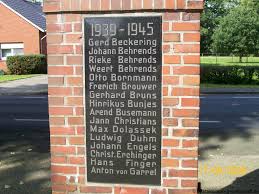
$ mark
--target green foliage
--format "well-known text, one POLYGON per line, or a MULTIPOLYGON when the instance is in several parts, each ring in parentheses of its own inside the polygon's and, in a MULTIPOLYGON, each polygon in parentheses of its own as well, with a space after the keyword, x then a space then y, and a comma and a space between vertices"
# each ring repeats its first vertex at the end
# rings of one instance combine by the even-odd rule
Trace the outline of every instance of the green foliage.
POLYGON ((7 66, 10 73, 16 75, 36 74, 45 74, 47 71, 46 55, 24 55, 22 56, 12 56, 7 58, 7 66))
POLYGON ((213 65, 209 66, 202 66, 201 69, 201 83, 222 84, 259 84, 259 66, 222 66, 213 65))
POLYGON ((249 55, 247 54, 257 53, 258 49, 259 37, 259 18, 257 12, 252 8, 248 6, 242 6, 235 8, 227 15, 221 19, 219 27, 216 30, 212 37, 213 41, 213 52, 219 52, 224 53, 228 55, 233 54, 240 56, 240 60, 244 56, 249 55))
POLYGON ((4 75, 6 73, 2 70, 0 70, 0 75, 4 75))
POLYGON ((220 21, 229 11, 229 10, 238 5, 238 0, 205 0, 204 10, 201 16, 201 53, 211 53, 212 36, 220 21))

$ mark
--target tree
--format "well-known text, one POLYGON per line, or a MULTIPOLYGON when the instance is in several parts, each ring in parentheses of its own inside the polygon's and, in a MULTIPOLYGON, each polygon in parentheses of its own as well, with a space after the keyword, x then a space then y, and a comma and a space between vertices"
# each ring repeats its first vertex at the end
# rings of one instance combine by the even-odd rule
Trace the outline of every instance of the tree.
POLYGON ((204 10, 201 16, 201 53, 211 53, 212 36, 215 30, 219 24, 220 19, 226 15, 229 11, 231 9, 239 4, 239 0, 205 0, 205 3, 204 10))
POLYGON ((213 42, 212 47, 214 52, 222 52, 228 55, 233 54, 240 56, 240 62, 242 62, 242 57, 250 54, 254 54, 258 52, 259 38, 259 17, 255 9, 249 6, 243 4, 235 8, 227 15, 221 19, 219 26, 215 31, 212 37, 213 42))

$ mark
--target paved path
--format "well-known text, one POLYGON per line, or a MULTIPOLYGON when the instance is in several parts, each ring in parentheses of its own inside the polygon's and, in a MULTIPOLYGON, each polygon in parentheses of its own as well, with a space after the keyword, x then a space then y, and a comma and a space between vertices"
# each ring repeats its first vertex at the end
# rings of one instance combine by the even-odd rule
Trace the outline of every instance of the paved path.
POLYGON ((2 83, 0 83, 0 95, 22 95, 41 94, 47 94, 48 85, 47 76, 48 75, 40 75, 42 76, 37 76, 30 78, 18 80, 2 83))
POLYGON ((47 96, 0 96, 0 174, 0 193, 7 194, 51 194, 50 183, 50 165, 49 142, 48 109, 48 101, 47 96))
POLYGON ((201 100, 200 129, 199 162, 199 180, 202 184, 202 188, 206 190, 223 192, 232 191, 231 194, 244 193, 244 194, 253 193, 259 194, 259 109, 259 95, 225 95, 203 95, 201 100))

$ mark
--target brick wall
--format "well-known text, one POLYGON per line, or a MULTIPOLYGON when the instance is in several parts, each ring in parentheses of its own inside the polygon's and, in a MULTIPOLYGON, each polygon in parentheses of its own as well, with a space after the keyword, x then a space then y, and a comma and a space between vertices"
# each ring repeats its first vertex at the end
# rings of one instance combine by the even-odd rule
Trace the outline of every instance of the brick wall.
MULTIPOLYGON (((39 30, 26 21, 22 18, 1 4, 0 5, 0 16, 1 20, 0 25, 0 44, 3 43, 24 43, 24 53, 27 54, 36 54, 40 53, 40 39, 39 30)), ((6 70, 6 66, 5 61, 0 61, 0 69, 2 69, 6 70)))
MULTIPOLYGON (((198 147, 199 112, 199 93, 200 33, 200 12, 204 1, 164 0, 71 0, 46 0, 44 6, 45 12, 47 12, 47 26, 49 89, 49 103, 51 147, 52 188, 54 194, 91 193, 134 194, 195 194, 197 189, 198 147), (83 43, 82 20, 91 11, 101 11, 118 10, 122 13, 127 12, 122 10, 132 10, 138 12, 160 12, 163 16, 163 98, 162 103, 163 107, 162 146, 162 187, 145 187, 128 185, 96 184, 87 183, 86 176, 85 130, 84 100, 83 43)), ((100 14, 102 12, 93 12, 100 14)))

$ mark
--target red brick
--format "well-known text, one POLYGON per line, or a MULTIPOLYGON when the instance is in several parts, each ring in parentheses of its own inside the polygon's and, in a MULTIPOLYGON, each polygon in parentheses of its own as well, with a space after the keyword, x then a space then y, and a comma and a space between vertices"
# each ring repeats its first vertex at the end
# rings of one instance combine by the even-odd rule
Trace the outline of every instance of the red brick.
POLYGON ((164 1, 162 0, 154 0, 154 8, 156 9, 160 9, 164 8, 164 1))
POLYGON ((177 0, 177 9, 184 9, 185 8, 186 0, 177 0))
POLYGON ((76 11, 81 10, 81 3, 80 5, 81 1, 77 0, 72 0, 71 3, 71 9, 76 11))
POLYGON ((198 98, 182 98, 182 102, 181 106, 186 107, 199 107, 200 101, 198 98))
POLYGON ((178 147, 179 145, 179 140, 173 139, 163 139, 162 142, 163 147, 178 147))
POLYGON ((165 21, 170 20, 168 21, 176 20, 180 20, 180 13, 175 13, 167 12, 163 14, 163 18, 165 21))
POLYGON ((177 187, 178 183, 178 180, 176 179, 163 179, 163 184, 161 184, 165 187, 177 187))
POLYGON ((188 1, 187 5, 188 9, 203 9, 204 3, 203 1, 188 1))
POLYGON ((197 189, 169 189, 168 192, 168 194, 197 194, 197 189))
POLYGON ((75 97, 76 96, 82 96, 83 94, 83 88, 81 87, 74 87, 73 89, 75 97))
POLYGON ((200 84, 200 76, 184 76, 183 79, 183 84, 186 85, 199 86, 200 84))
POLYGON ((107 187, 93 186, 83 186, 81 187, 80 188, 80 192, 85 193, 99 193, 97 194, 104 193, 110 193, 112 192, 112 188, 111 187, 107 187))
POLYGON ((169 172, 169 176, 172 177, 197 177, 198 173, 198 171, 196 170, 180 170, 170 169, 169 172))
POLYGON ((80 34, 69 34, 65 35, 66 44, 67 43, 80 43, 82 39, 82 35, 80 34))
POLYGON ((153 0, 143 0, 143 8, 146 9, 152 9, 153 7, 152 8, 153 0))
POLYGON ((166 189, 152 189, 151 192, 151 194, 167 194, 166 189))
POLYGON ((177 53, 199 53, 200 51, 200 45, 198 44, 175 44, 174 47, 174 52, 177 53))
POLYGON ((94 10, 92 11, 96 10, 100 10, 101 5, 100 7, 101 3, 100 0, 91 0, 91 10, 94 10))
POLYGON ((67 96, 72 95, 72 88, 68 87, 49 87, 48 91, 49 95, 58 96, 67 96))
POLYGON ((163 36, 163 41, 166 42, 179 42, 180 40, 180 34, 178 33, 165 33, 163 36))
POLYGON ((181 57, 176 55, 164 55, 164 64, 180 64, 181 62, 181 57))
POLYGON ((50 134, 53 135, 74 135, 75 133, 75 129, 71 127, 51 127, 50 130, 50 134))
POLYGON ((125 10, 130 10, 131 8, 131 0, 122 0, 122 9, 125 10))
POLYGON ((162 162, 162 167, 178 167, 179 165, 179 160, 175 159, 163 159, 162 162))
POLYGON ((81 2, 81 9, 84 11, 86 11, 90 10, 90 0, 84 0, 82 1, 81 2))
POLYGON ((71 174, 76 174, 77 172, 77 168, 73 166, 65 166, 51 165, 51 167, 52 173, 56 173, 71 174))
POLYGON ((167 157, 168 155, 168 150, 166 149, 162 149, 161 156, 163 157, 167 157))
POLYGON ((64 10, 68 10, 66 11, 71 10, 71 0, 61 0, 61 9, 64 10))
POLYGON ((172 149, 171 152, 171 157, 197 157, 198 155, 198 154, 197 150, 192 150, 176 149, 172 149))
POLYGON ((46 15, 46 20, 47 24, 54 24, 58 23, 58 19, 57 15, 46 15))
POLYGON ((199 88, 173 88, 172 95, 175 96, 199 96, 199 88))
POLYGON ((48 45, 48 54, 73 54, 73 46, 69 45, 48 45))
POLYGON ((168 96, 168 87, 163 87, 163 96, 168 96))
POLYGON ((71 146, 67 147, 69 146, 51 146, 51 153, 54 154, 75 154, 76 152, 76 151, 75 147, 71 146))
POLYGON ((67 77, 67 84, 70 86, 82 86, 83 84, 83 79, 80 77, 67 77))
MULTIPOLYGON (((47 24, 46 27, 47 31, 50 32, 61 32, 62 30, 62 25, 60 24, 47 24)), ((47 39, 48 41, 48 36, 47 39)))
POLYGON ((171 106, 169 107, 175 106, 179 104, 179 102, 178 98, 164 98, 163 101, 163 106, 171 106))
POLYGON ((83 105, 83 98, 81 97, 67 97, 66 104, 66 105, 75 106, 83 105))
POLYGON ((50 117, 49 119, 50 125, 64 125, 65 123, 65 118, 63 117, 50 117))
POLYGON ((163 45, 163 53, 167 53, 170 52, 170 45, 163 45))
POLYGON ((115 194, 134 194, 132 193, 137 194, 147 194, 149 193, 149 189, 145 188, 135 188, 125 187, 121 188, 117 187, 116 189, 115 187, 115 194))
POLYGON ((178 85, 179 83, 179 77, 177 76, 164 76, 163 79, 163 84, 166 85, 178 85))
POLYGON ((191 13, 193 12, 189 13, 184 12, 183 15, 183 21, 199 20, 200 20, 200 13, 191 13))
POLYGON ((65 145, 66 143, 66 138, 64 137, 51 137, 50 139, 51 145, 65 145))
POLYGON ((186 42, 200 42, 200 33, 184 33, 183 36, 183 41, 186 42))
POLYGON ((176 8, 175 3, 175 1, 173 0, 165 0, 165 8, 168 9, 175 9, 176 8))
POLYGON ((51 158, 51 163, 55 163, 66 164, 67 159, 66 158, 65 156, 56 156, 52 155, 51 158))
POLYGON ((135 9, 141 9, 142 7, 142 1, 138 0, 132 0, 132 8, 135 9))
POLYGON ((173 68, 173 74, 178 75, 199 75, 200 73, 200 66, 176 66, 174 67, 173 68))
POLYGON ((48 65, 63 65, 64 64, 63 57, 64 56, 48 56, 48 65))
POLYGON ((101 0, 101 10, 107 10, 105 11, 110 10, 110 0, 101 0))
POLYGON ((52 175, 51 177, 51 181, 54 183, 65 183, 66 181, 66 176, 58 175, 52 175))
POLYGON ((49 34, 47 37, 47 43, 50 44, 61 44, 63 41, 63 35, 61 34, 49 34))
POLYGON ((85 144, 85 140, 84 137, 70 137, 69 140, 69 144, 72 145, 84 145, 85 144))
POLYGON ((51 75, 72 75, 73 73, 73 67, 69 66, 48 66, 48 74, 51 75))
POLYGON ((162 74, 165 75, 169 75, 170 73, 170 66, 163 66, 162 69, 162 74))
POLYGON ((83 117, 69 117, 68 120, 68 124, 71 125, 81 125, 85 122, 84 121, 83 117))
POLYGON ((59 2, 45 1, 43 5, 44 5, 43 7, 43 11, 46 12, 53 12, 60 11, 60 4, 59 2))
POLYGON ((163 108, 163 117, 170 117, 170 109, 168 108, 163 108))
POLYGON ((198 166, 198 161, 196 160, 190 159, 192 160, 182 160, 182 167, 185 168, 197 168, 198 166))
POLYGON ((200 64, 200 56, 199 55, 195 55, 191 56, 193 55, 187 55, 189 56, 184 56, 183 59, 185 64, 200 64))
POLYGON ((174 109, 173 114, 174 117, 198 117, 199 115, 199 110, 195 109, 174 109))
POLYGON ((80 23, 74 23, 74 31, 77 32, 82 32, 82 24, 80 23))
POLYGON ((183 148, 189 148, 198 147, 198 140, 183 140, 182 144, 183 146, 183 148))
POLYGON ((69 157, 68 159, 70 164, 80 164, 78 165, 82 164, 80 165, 85 164, 85 158, 83 157, 69 157))
POLYGON ((173 132, 173 136, 178 137, 197 137, 198 135, 198 130, 196 129, 174 129, 173 132))
MULTIPOLYGON (((163 22, 163 32, 168 32, 169 30, 169 22, 163 22)), ((165 36, 165 35, 166 34, 162 35, 165 36)))
POLYGON ((49 107, 49 114, 52 115, 72 115, 73 113, 73 108, 71 107, 49 107))
POLYGON ((48 77, 48 85, 51 86, 63 86, 64 84, 64 77, 48 77))
POLYGON ((121 0, 111 0, 111 10, 121 10, 121 0))
POLYGON ((196 180, 182 180, 181 182, 181 186, 184 187, 197 187, 198 185, 198 181, 196 180))
POLYGON ((200 23, 194 23, 188 22, 176 23, 175 21, 172 25, 173 32, 174 31, 199 31, 200 29, 200 23))
POLYGON ((163 120, 163 125, 166 126, 177 126, 178 124, 178 120, 176 119, 170 118, 166 118, 164 119, 163 120))
POLYGON ((82 65, 83 63, 83 57, 81 56, 67 56, 67 65, 82 65))
POLYGON ((183 126, 186 127, 198 127, 199 125, 199 120, 197 119, 183 119, 182 122, 183 126))

